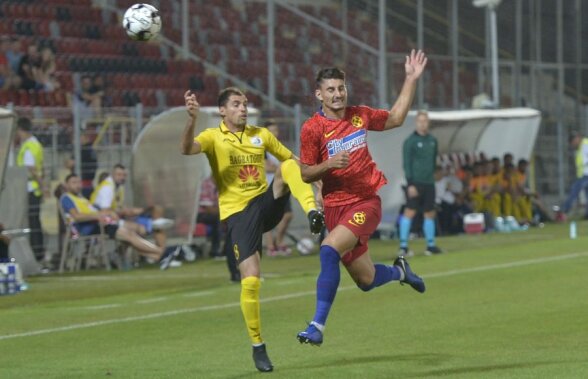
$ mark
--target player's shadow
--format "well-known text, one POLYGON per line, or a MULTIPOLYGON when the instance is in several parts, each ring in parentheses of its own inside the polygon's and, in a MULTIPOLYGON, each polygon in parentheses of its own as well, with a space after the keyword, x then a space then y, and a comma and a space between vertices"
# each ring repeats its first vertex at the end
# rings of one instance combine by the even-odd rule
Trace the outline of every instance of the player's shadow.
POLYGON ((411 361, 420 361, 421 363, 433 365, 434 364, 438 364, 451 358, 448 354, 431 353, 423 353, 419 354, 386 354, 363 356, 358 356, 351 358, 339 358, 330 360, 326 358, 321 363, 306 365, 298 365, 297 368, 316 368, 331 367, 350 366, 358 364, 373 363, 388 362, 411 361))
MULTIPOLYGON (((297 363, 293 366, 284 366, 280 365, 275 370, 281 373, 294 372, 302 372, 306 370, 313 369, 359 365, 374 363, 382 363, 386 362, 391 363, 402 361, 417 361, 426 365, 437 365, 448 360, 452 357, 446 354, 430 353, 424 353, 420 354, 386 354, 363 356, 358 356, 351 358, 338 358, 334 359, 322 358, 320 363, 310 364, 303 364, 297 363)), ((251 373, 241 375, 232 376, 231 379, 245 378, 252 377, 251 373)))
POLYGON ((430 377, 444 377, 442 376, 452 377, 456 375, 489 373, 494 371, 507 370, 531 368, 535 368, 541 366, 545 366, 557 364, 574 363, 578 362, 566 361, 543 361, 541 362, 524 362, 488 365, 474 366, 450 368, 441 368, 408 375, 404 377, 416 378, 423 377, 427 378, 430 377))

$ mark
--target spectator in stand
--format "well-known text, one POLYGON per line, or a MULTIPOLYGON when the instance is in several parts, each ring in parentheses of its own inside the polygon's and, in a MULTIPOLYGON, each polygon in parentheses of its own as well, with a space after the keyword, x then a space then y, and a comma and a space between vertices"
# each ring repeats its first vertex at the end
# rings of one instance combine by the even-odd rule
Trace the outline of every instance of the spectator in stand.
POLYGON ((204 224, 210 229, 209 237, 210 236, 211 245, 210 258, 221 259, 225 256, 220 250, 221 229, 219 205, 218 192, 216 185, 212 176, 208 176, 201 184, 201 191, 199 201, 199 208, 196 222, 204 224))
MULTIPOLYGON (((94 189, 94 180, 98 165, 96 153, 93 147, 93 145, 96 135, 94 130, 87 129, 80 134, 81 152, 81 175, 82 187, 81 192, 83 196, 89 199, 94 189)), ((75 159, 73 155, 66 163, 66 167, 73 173, 75 169, 75 159)), ((98 181, 99 184, 102 181, 98 181)))
POLYGON ((40 56, 40 60, 38 65, 33 66, 33 73, 35 80, 45 91, 50 92, 60 87, 59 83, 56 79, 54 74, 56 70, 56 65, 55 56, 52 50, 48 47, 44 47, 41 51, 40 56))
POLYGON ((40 65, 40 56, 38 50, 37 44, 31 44, 27 50, 27 54, 22 57, 19 63, 17 74, 21 77, 21 89, 32 90, 41 88, 41 86, 36 80, 35 75, 35 71, 40 65))
POLYGON ((19 77, 15 74, 11 68, 9 60, 7 55, 10 47, 10 40, 6 37, 0 37, 0 89, 16 89, 20 88, 21 82, 19 77))
POLYGON ((92 77, 88 75, 82 75, 80 83, 80 89, 75 96, 78 101, 85 106, 94 110, 99 110, 102 106, 102 97, 103 93, 100 91, 96 92, 92 92, 92 88, 93 84, 92 77))
POLYGON ((104 76, 100 74, 96 74, 92 80, 92 85, 90 88, 89 93, 94 96, 100 97, 100 106, 105 107, 112 106, 112 98, 107 95, 107 86, 104 79, 104 76))
MULTIPOLYGON (((293 218, 293 215, 290 200, 286 204, 283 217, 276 228, 265 233, 264 236, 268 256, 287 255, 291 254, 291 249, 284 244, 284 238, 286 234, 288 226, 293 218), (275 230, 275 239, 274 236, 274 231, 275 230)), ((280 165, 280 161, 270 153, 266 152, 265 158, 266 178, 268 183, 272 183, 274 178, 274 174, 280 165)), ((274 122, 268 122, 265 126, 279 141, 279 126, 274 122)))
POLYGON ((10 39, 8 48, 4 51, 9 64, 10 70, 14 73, 18 73, 20 63, 23 56, 21 44, 20 40, 14 37, 10 39))

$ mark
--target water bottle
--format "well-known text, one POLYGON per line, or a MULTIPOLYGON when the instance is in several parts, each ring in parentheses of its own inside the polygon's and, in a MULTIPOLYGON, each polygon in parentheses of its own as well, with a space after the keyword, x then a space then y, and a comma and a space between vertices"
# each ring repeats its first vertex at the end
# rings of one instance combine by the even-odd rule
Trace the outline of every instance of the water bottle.
POLYGON ((6 293, 9 295, 13 295, 17 293, 16 272, 16 264, 11 262, 12 263, 8 263, 6 279, 6 293))
POLYGON ((571 221, 570 223, 570 227, 569 232, 570 239, 576 239, 577 237, 577 226, 575 221, 571 221))

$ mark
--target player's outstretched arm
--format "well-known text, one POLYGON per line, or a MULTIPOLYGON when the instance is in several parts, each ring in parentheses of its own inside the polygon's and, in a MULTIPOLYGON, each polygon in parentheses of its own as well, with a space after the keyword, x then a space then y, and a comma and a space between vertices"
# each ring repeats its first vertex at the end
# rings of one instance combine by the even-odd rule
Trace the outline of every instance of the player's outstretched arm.
POLYGON ((201 146, 194 138, 194 132, 200 106, 196 99, 196 97, 189 89, 184 95, 187 113, 189 117, 182 135, 180 150, 183 155, 191 155, 201 153, 201 146))
POLYGON ((405 67, 405 79, 400 94, 390 111, 390 114, 384 128, 386 130, 401 126, 403 123, 412 104, 416 90, 416 86, 417 80, 421 77, 427 62, 427 56, 420 50, 416 51, 412 49, 410 56, 406 56, 405 67))

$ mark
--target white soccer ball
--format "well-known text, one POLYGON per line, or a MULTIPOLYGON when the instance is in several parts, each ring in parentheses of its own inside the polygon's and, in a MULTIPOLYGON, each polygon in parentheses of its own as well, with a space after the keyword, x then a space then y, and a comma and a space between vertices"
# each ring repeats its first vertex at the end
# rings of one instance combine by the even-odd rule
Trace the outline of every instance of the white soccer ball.
POLYGON ((161 29, 161 19, 158 10, 150 4, 133 4, 125 13, 123 19, 123 26, 128 36, 134 40, 141 41, 147 41, 152 39, 158 35, 161 29))
POLYGON ((297 242, 296 247, 300 254, 303 255, 307 255, 311 253, 312 253, 315 248, 315 244, 312 239, 308 238, 302 238, 297 242))

